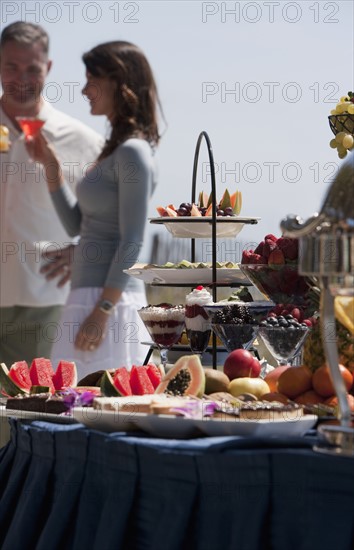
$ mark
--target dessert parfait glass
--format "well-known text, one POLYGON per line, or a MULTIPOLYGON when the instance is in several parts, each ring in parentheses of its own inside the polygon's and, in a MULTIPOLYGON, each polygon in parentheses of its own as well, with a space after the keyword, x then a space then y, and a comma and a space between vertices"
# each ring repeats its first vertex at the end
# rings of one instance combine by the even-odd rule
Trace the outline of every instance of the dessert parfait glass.
POLYGON ((185 321, 186 331, 191 351, 200 355, 207 349, 211 333, 211 324, 208 313, 206 311, 203 306, 209 305, 213 303, 212 297, 209 291, 202 286, 199 286, 194 289, 186 296, 185 315, 185 321))
POLYGON ((159 349, 162 363, 165 369, 167 364, 167 355, 168 351, 173 345, 177 343, 181 335, 185 325, 185 307, 180 305, 174 306, 170 304, 163 303, 156 305, 151 305, 141 308, 138 312, 148 331, 153 341, 159 349))

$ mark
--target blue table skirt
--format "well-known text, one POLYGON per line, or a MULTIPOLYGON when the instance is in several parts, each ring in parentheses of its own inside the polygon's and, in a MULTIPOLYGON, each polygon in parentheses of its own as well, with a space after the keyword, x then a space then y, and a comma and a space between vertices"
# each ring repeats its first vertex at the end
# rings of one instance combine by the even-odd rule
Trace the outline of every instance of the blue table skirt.
POLYGON ((89 430, 80 424, 69 425, 11 420, 11 441, 0 452, 0 549, 5 550, 51 550, 58 549, 90 550, 220 550, 354 550, 354 463, 353 459, 316 454, 311 448, 315 438, 274 438, 270 439, 234 437, 202 438, 188 441, 164 440, 123 433, 106 434, 89 430))

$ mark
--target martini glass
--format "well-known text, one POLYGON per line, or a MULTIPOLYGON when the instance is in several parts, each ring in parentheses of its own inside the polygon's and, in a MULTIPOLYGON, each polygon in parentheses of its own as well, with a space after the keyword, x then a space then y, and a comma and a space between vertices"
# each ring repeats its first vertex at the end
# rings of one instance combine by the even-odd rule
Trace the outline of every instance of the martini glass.
POLYGON ((17 116, 15 117, 23 132, 26 141, 27 140, 32 137, 36 137, 41 129, 45 122, 45 121, 36 117, 17 116))
POLYGON ((236 349, 243 349, 248 350, 252 345, 257 335, 259 326, 255 324, 240 324, 218 323, 212 323, 212 329, 216 335, 222 342, 228 352, 230 352, 236 349))
POLYGON ((280 365, 292 365, 296 357, 300 351, 310 330, 309 327, 301 325, 296 327, 292 326, 288 327, 274 326, 259 326, 258 335, 262 340, 264 344, 280 365))
POLYGON ((185 326, 185 308, 182 306, 174 306, 170 304, 161 304, 154 306, 148 306, 138 310, 139 315, 146 327, 153 341, 159 349, 162 363, 165 370, 167 363, 167 354, 169 349, 178 342, 185 326))

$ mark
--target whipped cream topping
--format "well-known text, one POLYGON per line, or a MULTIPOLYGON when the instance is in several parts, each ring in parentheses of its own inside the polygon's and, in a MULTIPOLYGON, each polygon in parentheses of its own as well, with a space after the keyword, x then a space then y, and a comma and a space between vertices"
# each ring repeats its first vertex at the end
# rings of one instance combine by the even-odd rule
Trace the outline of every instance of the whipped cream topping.
POLYGON ((139 310, 140 316, 143 321, 153 320, 157 321, 161 321, 176 320, 183 322, 185 315, 185 308, 181 305, 176 306, 167 308, 156 306, 147 306, 139 310))
POLYGON ((187 306, 196 305, 198 305, 202 307, 206 305, 210 305, 213 304, 212 296, 208 290, 203 287, 199 289, 197 288, 196 288, 186 296, 186 298, 185 302, 187 306))

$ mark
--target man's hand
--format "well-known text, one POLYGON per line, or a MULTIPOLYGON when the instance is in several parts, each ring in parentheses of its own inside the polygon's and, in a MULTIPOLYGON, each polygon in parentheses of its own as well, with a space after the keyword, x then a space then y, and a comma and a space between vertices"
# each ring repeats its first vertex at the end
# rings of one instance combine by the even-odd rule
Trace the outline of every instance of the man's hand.
POLYGON ((51 280, 57 278, 59 279, 57 284, 58 288, 63 286, 71 279, 71 265, 73 260, 75 245, 70 245, 59 250, 58 249, 50 251, 50 250, 43 252, 42 256, 48 263, 41 267, 40 272, 44 274, 47 280, 51 280))

